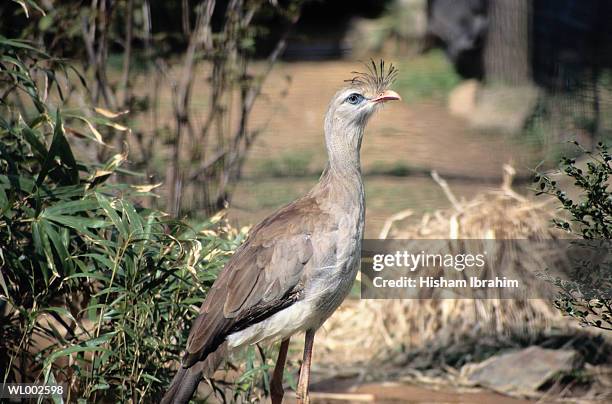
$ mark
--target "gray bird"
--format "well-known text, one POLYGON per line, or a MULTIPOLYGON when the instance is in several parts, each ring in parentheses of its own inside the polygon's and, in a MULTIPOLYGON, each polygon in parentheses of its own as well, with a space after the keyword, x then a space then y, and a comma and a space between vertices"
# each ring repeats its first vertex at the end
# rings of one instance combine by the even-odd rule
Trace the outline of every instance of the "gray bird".
POLYGON ((317 184, 304 196, 275 212, 253 228, 247 239, 228 262, 211 288, 191 329, 182 363, 161 403, 186 403, 191 398, 203 376, 210 376, 229 352, 240 347, 265 341, 282 340, 271 382, 271 403, 281 403, 283 395, 282 379, 290 336, 305 331, 304 353, 296 394, 299 403, 308 403, 308 390, 312 350, 315 332, 341 303, 350 291, 359 266, 365 215, 365 198, 360 165, 360 150, 364 129, 369 118, 386 101, 402 99, 389 87, 398 72, 392 65, 386 70, 382 59, 378 66, 373 60, 366 73, 353 72, 354 76, 331 100, 324 121, 325 141, 329 161, 317 184))

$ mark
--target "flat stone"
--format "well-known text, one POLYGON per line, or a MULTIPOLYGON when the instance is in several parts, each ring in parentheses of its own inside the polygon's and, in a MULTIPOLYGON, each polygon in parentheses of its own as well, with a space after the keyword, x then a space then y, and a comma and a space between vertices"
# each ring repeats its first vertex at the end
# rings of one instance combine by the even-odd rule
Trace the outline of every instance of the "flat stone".
POLYGON ((479 363, 465 365, 462 369, 462 375, 470 384, 483 386, 500 392, 523 395, 529 395, 534 393, 545 383, 558 373, 570 371, 579 365, 581 358, 578 352, 571 350, 557 350, 545 349, 535 346, 528 348, 495 356, 479 363))
POLYGON ((511 86, 481 86, 476 95, 476 104, 472 112, 468 115, 468 120, 473 127, 481 130, 496 131, 511 134, 516 134, 521 132, 525 127, 528 120, 532 115, 537 105, 539 97, 539 91, 536 86, 528 85, 509 87, 511 86))

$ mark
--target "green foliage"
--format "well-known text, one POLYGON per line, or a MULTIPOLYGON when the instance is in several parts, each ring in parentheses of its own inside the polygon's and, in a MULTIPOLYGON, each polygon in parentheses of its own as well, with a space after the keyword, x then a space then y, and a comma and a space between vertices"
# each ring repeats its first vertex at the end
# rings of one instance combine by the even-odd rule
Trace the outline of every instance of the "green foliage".
MULTIPOLYGON (((538 185, 538 194, 547 194, 555 196, 561 204, 563 209, 569 216, 569 220, 555 219, 554 223, 556 227, 590 241, 584 245, 596 253, 609 251, 612 237, 612 192, 609 188, 609 180, 612 173, 612 157, 609 150, 603 143, 599 143, 594 153, 580 147, 581 152, 589 156, 585 168, 580 168, 575 159, 563 157, 561 168, 565 175, 573 180, 575 186, 579 191, 579 195, 575 198, 570 197, 567 190, 563 190, 556 181, 545 175, 536 175, 535 181, 538 185)), ((555 303, 560 310, 569 315, 578 319, 582 324, 612 331, 612 262, 586 259, 576 263, 576 268, 569 281, 554 280, 561 291, 555 303)))
POLYGON ((440 98, 445 96, 460 82, 460 78, 455 71, 442 52, 438 51, 431 51, 426 54, 413 59, 406 63, 400 65, 398 77, 396 81, 396 85, 403 99, 408 102, 413 102, 425 99, 440 98))
POLYGON ((185 345, 189 327, 203 298, 229 254, 240 243, 242 236, 213 219, 195 225, 170 219, 162 212, 141 207, 133 201, 150 194, 151 187, 112 183, 113 175, 127 156, 117 154, 102 165, 90 165, 78 161, 67 138, 66 121, 84 124, 93 139, 97 139, 94 123, 115 125, 105 118, 86 116, 73 112, 66 114, 51 106, 46 97, 57 73, 68 70, 70 66, 39 51, 31 43, 0 37, 0 205, 0 371, 4 381, 55 381, 70 386, 70 401, 94 402, 102 399, 123 402, 149 401, 161 394, 173 374, 172 365, 185 345), (41 90, 40 82, 48 85, 41 90))

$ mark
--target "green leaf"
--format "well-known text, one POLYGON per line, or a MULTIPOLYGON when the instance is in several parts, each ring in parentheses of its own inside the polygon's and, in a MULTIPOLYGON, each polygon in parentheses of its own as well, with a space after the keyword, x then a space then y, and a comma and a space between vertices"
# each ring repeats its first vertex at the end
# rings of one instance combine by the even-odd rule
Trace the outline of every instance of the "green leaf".
POLYGON ((31 193, 33 191, 35 184, 31 179, 23 176, 7 175, 0 175, 0 187, 4 186, 7 189, 14 191, 19 191, 27 193, 31 193))
POLYGON ((8 299, 9 293, 2 271, 0 271, 0 285, 2 288, 4 297, 8 299))
POLYGON ((51 15, 46 15, 39 20, 38 27, 40 31, 47 31, 51 26, 54 22, 53 16, 51 15))
POLYGON ((93 259, 103 266, 102 267, 107 269, 108 270, 112 270, 113 266, 114 266, 113 262, 109 259, 108 255, 101 254, 95 253, 89 253, 81 255, 84 257, 88 257, 93 259))
POLYGON ((110 280, 109 278, 101 273, 93 272, 90 272, 86 273, 76 273, 68 276, 64 279, 67 280, 79 278, 86 278, 97 279, 102 281, 109 282, 110 280))
POLYGON ((68 169, 66 173, 67 178, 69 178, 71 184, 78 184, 79 180, 77 164, 73 154, 64 134, 60 111, 58 110, 56 115, 56 119, 53 139, 48 153, 44 161, 36 182, 38 186, 40 186, 52 168, 57 167, 56 157, 60 158, 62 164, 66 165, 68 169))
POLYGON ((54 352, 45 359, 44 364, 45 368, 50 369, 51 365, 59 358, 64 356, 68 356, 74 353, 89 352, 99 351, 101 352, 106 351, 110 351, 109 349, 98 346, 107 341, 98 339, 99 341, 92 340, 87 342, 86 345, 81 345, 73 346, 54 352))
POLYGON ((127 224, 119 217, 116 210, 112 206, 109 199, 100 193, 95 191, 95 195, 98 201, 100 206, 111 220, 113 224, 125 239, 129 238, 129 228, 127 224))
POLYGON ((38 11, 44 16, 45 16, 45 12, 44 11, 35 1, 31 0, 13 0, 13 1, 21 6, 25 13, 27 18, 29 18, 29 11, 27 6, 26 3, 38 11))
POLYGON ((75 216, 61 215, 52 215, 46 214, 44 217, 49 220, 72 228, 80 232, 89 234, 87 228, 101 228, 107 226, 108 224, 104 219, 100 218, 95 218, 75 216))
MULTIPOLYGON (((45 232, 47 236, 51 241, 56 252, 60 260, 61 265, 58 270, 68 269, 67 273, 70 273, 74 272, 74 266, 70 259, 70 255, 68 251, 69 246, 63 242, 62 238, 58 232, 53 225, 43 219, 41 222, 40 220, 41 229, 45 232)), ((62 271, 59 275, 64 276, 67 272, 62 271)))
POLYGON ((102 308, 103 305, 98 303, 98 298, 94 296, 93 295, 89 304, 85 310, 87 311, 87 316, 89 320, 94 324, 97 320, 97 310, 102 308))
POLYGON ((103 141, 103 137, 102 135, 93 124, 90 120, 82 116, 73 114, 67 114, 67 118, 68 117, 80 120, 84 122, 88 127, 92 135, 93 136, 88 136, 89 139, 93 140, 102 145, 106 145, 107 144, 103 141))
POLYGON ((159 379, 151 375, 144 373, 143 375, 142 373, 142 378, 150 382, 162 383, 163 382, 159 379))
POLYGON ((0 186, 0 215, 3 215, 11 206, 11 204, 10 204, 4 188, 0 186))
MULTIPOLYGON (((56 385, 58 384, 52 372, 49 372, 47 379, 45 380, 45 384, 56 385)), ((61 395, 55 395, 51 396, 52 399, 55 404, 62 404, 64 403, 63 396, 61 395)), ((41 403, 43 399, 43 396, 40 396, 38 402, 41 403)))
POLYGON ((111 386, 107 383, 98 383, 93 386, 91 390, 93 392, 100 390, 108 390, 110 387, 111 386))
POLYGON ((37 135, 33 130, 28 127, 23 127, 22 132, 25 138, 32 147, 33 151, 35 151, 38 155, 44 159, 47 155, 47 151, 45 146, 39 139, 37 135))
POLYGON ((133 232, 137 237, 141 237, 144 233, 143 222, 142 218, 136 211, 133 204, 127 201, 121 200, 121 204, 123 208, 124 212, 126 212, 130 226, 135 231, 133 232))
POLYGON ((9 39, 1 35, 0 36, 0 46, 10 47, 15 48, 28 50, 39 54, 47 58, 51 58, 49 55, 33 46, 29 42, 21 40, 15 39, 9 39))
POLYGON ((100 207, 97 201, 93 199, 83 199, 81 200, 77 200, 65 202, 59 202, 48 207, 41 213, 41 216, 68 215, 73 215, 77 213, 84 212, 89 212, 97 210, 100 207))
POLYGON ((40 310, 40 312, 54 312, 58 314, 67 318, 76 323, 77 321, 67 309, 63 307, 47 307, 45 308, 40 310))
MULTIPOLYGON (((62 199, 71 199, 77 197, 83 197, 85 190, 85 184, 62 186, 51 189, 43 184, 40 189, 42 196, 51 198, 62 199)), ((34 184, 32 181, 32 186, 34 184)))
POLYGON ((35 252, 40 256, 46 258, 45 262, 39 262, 45 284, 49 285, 50 274, 49 273, 49 268, 53 268, 53 260, 48 248, 48 241, 45 234, 41 232, 40 225, 38 221, 34 221, 32 224, 32 235, 35 252))

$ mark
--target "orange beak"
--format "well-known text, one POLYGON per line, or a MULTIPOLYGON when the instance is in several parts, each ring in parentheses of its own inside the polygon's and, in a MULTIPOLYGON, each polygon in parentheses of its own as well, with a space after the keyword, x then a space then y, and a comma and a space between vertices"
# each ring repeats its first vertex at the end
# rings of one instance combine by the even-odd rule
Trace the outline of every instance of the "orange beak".
POLYGON ((401 99, 400 95, 396 92, 391 90, 386 90, 373 99, 372 98, 372 102, 378 103, 379 102, 383 102, 395 100, 401 100, 401 99))

